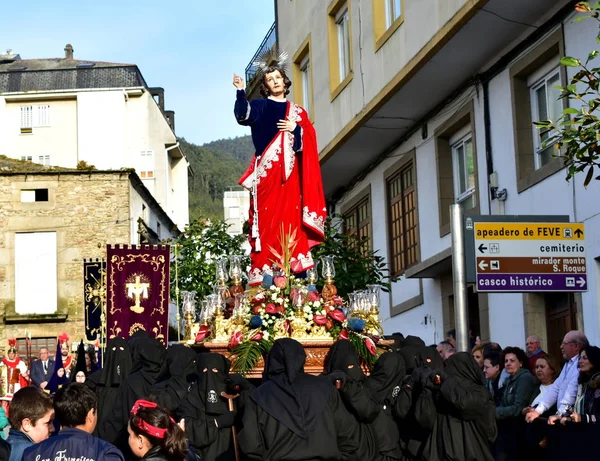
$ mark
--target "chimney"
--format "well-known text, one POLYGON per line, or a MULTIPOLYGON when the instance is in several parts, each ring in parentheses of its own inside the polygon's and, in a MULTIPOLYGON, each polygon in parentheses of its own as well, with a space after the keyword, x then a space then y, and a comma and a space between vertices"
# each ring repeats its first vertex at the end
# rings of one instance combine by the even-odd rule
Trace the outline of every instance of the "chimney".
POLYGON ((71 44, 67 44, 64 49, 65 53, 65 59, 69 60, 73 60, 73 48, 71 44))

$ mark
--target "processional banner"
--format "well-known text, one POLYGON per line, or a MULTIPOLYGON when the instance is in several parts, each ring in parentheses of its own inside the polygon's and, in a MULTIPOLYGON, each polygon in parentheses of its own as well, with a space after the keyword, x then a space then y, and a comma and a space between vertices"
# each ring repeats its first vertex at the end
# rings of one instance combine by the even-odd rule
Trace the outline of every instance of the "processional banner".
POLYGON ((115 246, 107 245, 107 300, 106 335, 108 340, 115 337, 130 338, 137 330, 144 330, 164 344, 168 341, 169 268, 170 260, 170 249, 169 245, 115 246))
POLYGON ((90 341, 95 341, 101 332, 101 321, 103 306, 106 299, 106 262, 104 259, 94 258, 90 259, 84 259, 84 300, 85 326, 86 338, 90 341))

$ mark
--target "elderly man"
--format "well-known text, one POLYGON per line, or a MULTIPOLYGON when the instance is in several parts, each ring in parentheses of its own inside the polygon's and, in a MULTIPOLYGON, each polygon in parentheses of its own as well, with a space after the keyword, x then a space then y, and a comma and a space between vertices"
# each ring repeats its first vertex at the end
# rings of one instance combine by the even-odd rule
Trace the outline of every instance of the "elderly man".
POLYGON ((526 353, 528 358, 531 372, 535 375, 535 365, 538 358, 543 354, 545 354, 541 347, 541 342, 538 336, 529 336, 526 340, 526 353))
POLYGON ((559 376, 554 382, 548 390, 544 398, 537 406, 534 410, 526 414, 526 421, 531 423, 555 404, 558 410, 557 414, 561 415, 565 413, 569 407, 573 406, 577 395, 579 370, 578 369, 578 360, 580 351, 589 346, 588 340, 584 333, 574 330, 566 334, 561 344, 561 349, 562 355, 566 362, 559 376))
POLYGON ((454 346, 448 341, 443 341, 438 344, 437 349, 437 350, 441 357, 444 361, 456 353, 456 350, 454 346))

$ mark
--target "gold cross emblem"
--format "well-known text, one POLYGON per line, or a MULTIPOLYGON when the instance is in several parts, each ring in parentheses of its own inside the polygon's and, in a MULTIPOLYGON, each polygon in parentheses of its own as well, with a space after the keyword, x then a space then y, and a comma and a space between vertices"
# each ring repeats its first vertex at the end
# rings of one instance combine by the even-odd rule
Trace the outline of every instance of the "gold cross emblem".
POLYGON ((141 282, 141 276, 136 274, 134 283, 127 283, 126 285, 128 298, 135 300, 135 304, 129 308, 134 312, 140 314, 144 312, 144 307, 142 307, 140 303, 141 299, 148 299, 148 290, 150 286, 150 283, 141 282))

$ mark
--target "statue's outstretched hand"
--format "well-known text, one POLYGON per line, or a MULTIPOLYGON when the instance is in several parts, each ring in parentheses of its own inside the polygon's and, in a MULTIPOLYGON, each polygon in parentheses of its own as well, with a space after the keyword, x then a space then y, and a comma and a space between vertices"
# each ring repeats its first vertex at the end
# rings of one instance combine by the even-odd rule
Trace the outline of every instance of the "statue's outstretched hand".
POLYGON ((245 87, 244 79, 236 74, 234 72, 233 77, 233 85, 239 90, 243 90, 245 87))

